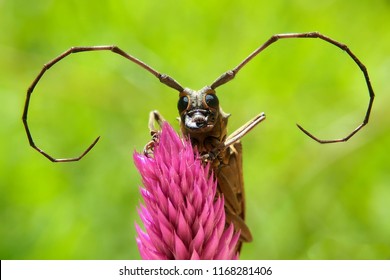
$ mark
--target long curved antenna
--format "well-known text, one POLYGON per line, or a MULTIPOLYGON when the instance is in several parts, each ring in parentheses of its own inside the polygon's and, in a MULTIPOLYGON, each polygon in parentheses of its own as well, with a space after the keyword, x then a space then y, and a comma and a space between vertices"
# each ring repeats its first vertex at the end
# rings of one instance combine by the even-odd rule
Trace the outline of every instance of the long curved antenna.
POLYGON ((183 91, 183 87, 177 82, 168 75, 162 74, 152 68, 145 63, 134 57, 125 52, 116 46, 92 46, 88 47, 73 47, 69 49, 43 66, 43 67, 38 75, 34 80, 28 89, 22 117, 23 122, 30 146, 32 147, 51 161, 54 162, 68 162, 77 161, 84 157, 95 145, 99 141, 100 136, 96 138, 93 142, 80 156, 72 158, 66 158, 58 159, 51 156, 38 147, 34 142, 32 135, 29 128, 27 119, 28 115, 28 110, 31 97, 33 90, 47 70, 49 70, 52 66, 60 61, 69 55, 73 53, 93 51, 111 51, 135 63, 143 68, 152 74, 160 80, 164 84, 170 87, 179 91, 179 92, 183 91))
POLYGON ((341 49, 345 51, 356 63, 363 73, 368 88, 369 94, 369 101, 368 106, 363 122, 355 129, 349 134, 345 137, 337 139, 325 140, 320 139, 315 136, 298 124, 297 123, 298 128, 311 138, 320 143, 329 143, 344 142, 350 139, 354 135, 363 127, 368 123, 375 95, 371 84, 367 69, 363 64, 346 45, 332 39, 328 37, 317 32, 311 32, 307 33, 299 33, 277 34, 272 36, 262 45, 258 48, 246 58, 237 66, 231 70, 224 73, 216 80, 212 83, 211 88, 214 89, 232 80, 239 71, 243 67, 256 56, 265 49, 280 39, 301 38, 318 38, 336 46, 341 49))

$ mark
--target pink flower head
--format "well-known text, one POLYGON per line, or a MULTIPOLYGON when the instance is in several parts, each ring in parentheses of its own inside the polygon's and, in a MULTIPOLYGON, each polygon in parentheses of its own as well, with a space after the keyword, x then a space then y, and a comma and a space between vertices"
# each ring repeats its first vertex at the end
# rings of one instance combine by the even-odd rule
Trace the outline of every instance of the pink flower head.
POLYGON ((152 157, 134 152, 134 162, 141 175, 144 188, 140 188, 145 205, 140 205, 139 214, 146 230, 144 232, 136 223, 137 237, 137 243, 142 259, 237 259, 238 255, 235 250, 239 237, 239 233, 235 233, 233 225, 225 228, 224 197, 215 197, 217 184, 210 169, 210 165, 202 163, 197 152, 193 148, 190 141, 180 138, 168 123, 164 123, 155 143, 152 157))

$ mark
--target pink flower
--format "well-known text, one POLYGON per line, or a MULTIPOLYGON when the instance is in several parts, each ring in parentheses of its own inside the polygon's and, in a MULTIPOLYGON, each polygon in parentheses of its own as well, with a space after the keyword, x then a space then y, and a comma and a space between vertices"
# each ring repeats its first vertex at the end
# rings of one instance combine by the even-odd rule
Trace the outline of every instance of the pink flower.
POLYGON ((239 237, 239 233, 234 231, 233 224, 225 229, 224 197, 215 197, 217 184, 210 169, 210 164, 203 164, 190 142, 179 137, 168 123, 164 123, 162 129, 154 146, 153 156, 145 156, 144 154, 134 153, 134 162, 141 175, 144 187, 140 190, 145 203, 139 207, 139 214, 146 230, 144 232, 136 223, 137 237, 137 243, 142 259, 237 259, 236 247, 239 237))

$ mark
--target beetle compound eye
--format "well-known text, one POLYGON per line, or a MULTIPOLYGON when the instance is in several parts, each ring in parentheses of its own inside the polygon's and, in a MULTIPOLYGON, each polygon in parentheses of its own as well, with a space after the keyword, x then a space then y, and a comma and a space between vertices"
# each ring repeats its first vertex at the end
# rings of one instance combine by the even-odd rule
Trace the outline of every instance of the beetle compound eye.
POLYGON ((205 96, 205 100, 206 104, 210 107, 217 108, 219 105, 219 101, 216 95, 214 94, 209 94, 205 96))
POLYGON ((189 102, 189 98, 186 96, 181 96, 179 99, 177 107, 179 112, 181 113, 182 112, 187 109, 189 102))

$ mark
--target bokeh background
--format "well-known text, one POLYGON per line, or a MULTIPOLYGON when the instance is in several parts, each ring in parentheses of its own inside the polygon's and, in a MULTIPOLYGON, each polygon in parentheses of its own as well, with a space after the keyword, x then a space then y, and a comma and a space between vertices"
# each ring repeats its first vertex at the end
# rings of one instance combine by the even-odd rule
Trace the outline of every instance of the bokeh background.
POLYGON ((30 147, 22 125, 21 116, 27 88, 45 63, 72 46, 115 44, 162 72, 169 74, 185 86, 197 89, 209 84, 224 72, 232 68, 274 33, 318 31, 347 44, 368 68, 376 95, 370 124, 346 143, 321 145, 308 138, 296 128, 295 123, 299 123, 318 136, 325 139, 344 137, 363 120, 368 100, 368 92, 361 72, 349 57, 339 49, 317 39, 296 39, 280 41, 262 53, 242 70, 235 80, 217 89, 223 110, 232 114, 229 125, 231 132, 260 112, 266 112, 268 119, 244 138, 244 169, 248 226, 253 230, 254 242, 243 247, 241 259, 390 259, 390 213, 389 104, 388 84, 390 71, 390 0, 339 1, 335 0, 259 1, 224 1, 218 0, 196 1, 48 1, 1 0, 0 5, 0 248, 0 259, 139 259, 134 223, 139 221, 136 210, 141 200, 139 192, 140 177, 136 172, 132 158, 133 150, 140 151, 149 139, 147 124, 149 111, 157 108, 177 129, 176 112, 177 93, 134 64, 110 52, 94 52, 72 55, 49 70, 34 91, 29 116, 32 133, 37 144, 55 157, 73 157, 82 152, 96 136, 101 135, 100 143, 82 161, 75 163, 52 163, 30 147))

